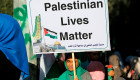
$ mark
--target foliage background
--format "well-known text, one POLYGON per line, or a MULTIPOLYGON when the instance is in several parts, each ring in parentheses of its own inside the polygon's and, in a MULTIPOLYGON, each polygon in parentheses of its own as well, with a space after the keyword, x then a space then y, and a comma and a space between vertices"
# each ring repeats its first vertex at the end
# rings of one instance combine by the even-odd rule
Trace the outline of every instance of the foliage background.
POLYGON ((0 0, 0 13, 3 13, 8 14, 12 16, 13 16, 13 0, 0 0))

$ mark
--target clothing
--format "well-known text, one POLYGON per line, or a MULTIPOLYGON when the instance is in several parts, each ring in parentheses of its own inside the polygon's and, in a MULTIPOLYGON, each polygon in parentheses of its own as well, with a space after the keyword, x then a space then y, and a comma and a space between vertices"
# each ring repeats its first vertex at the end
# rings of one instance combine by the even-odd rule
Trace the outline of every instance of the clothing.
POLYGON ((119 51, 115 51, 114 54, 116 54, 119 58, 120 61, 120 65, 123 69, 124 67, 123 60, 119 51))
POLYGON ((129 70, 128 78, 131 78, 129 77, 134 78, 132 79, 136 80, 140 79, 140 71, 139 73, 140 69, 140 58, 139 58, 136 56, 128 56, 126 59, 127 63, 128 61, 131 67, 130 72, 129 70), (133 72, 133 73, 132 74, 132 72, 133 72), (130 74, 131 74, 131 75, 130 76, 130 74), (132 76, 133 76, 134 77, 132 77, 132 76))
POLYGON ((109 59, 109 65, 112 65, 113 67, 114 72, 115 76, 114 74, 114 80, 116 80, 116 78, 121 77, 123 73, 123 71, 121 67, 119 61, 120 63, 118 55, 114 54, 110 56, 109 59))
POLYGON ((21 75, 23 76, 23 80, 24 79, 29 76, 29 69, 27 56, 25 44, 24 39, 22 32, 22 31, 19 24, 14 18, 9 15, 5 14, 0 14, 0 49, 4 54, 9 61, 16 67, 21 71, 21 75))
POLYGON ((140 57, 138 57, 138 62, 136 63, 136 67, 135 67, 139 74, 140 74, 140 57))
MULTIPOLYGON (((81 63, 79 59, 78 60, 79 62, 77 67, 76 70, 77 78, 78 76, 79 80, 92 80, 92 79, 88 71, 83 69, 81 66, 81 63)), ((69 71, 66 63, 67 56, 66 54, 66 58, 64 62, 65 66, 67 70, 57 79, 60 80, 73 80, 74 76, 74 72, 73 71, 69 71)), ((75 52, 75 54, 76 54, 76 53, 75 52)))
POLYGON ((127 80, 122 77, 118 77, 120 78, 116 78, 116 80, 127 80))
MULTIPOLYGON (((92 80, 90 75, 88 71, 87 71, 81 75, 81 79, 78 80, 92 80)), ((72 75, 69 75, 70 80, 72 80, 72 75)))
POLYGON ((89 64, 89 60, 87 59, 86 61, 81 63, 81 67, 84 69, 87 69, 87 67, 89 64))
MULTIPOLYGON (((48 72, 50 72, 50 70, 52 68, 52 66, 55 61, 55 57, 54 54, 42 54, 40 57, 40 58, 38 58, 39 60, 38 61, 39 61, 39 66, 40 66, 39 69, 40 72, 39 72, 39 80, 43 80, 46 77, 46 74, 48 74, 48 72)), ((39 57, 39 56, 38 56, 39 57)), ((47 78, 48 78, 48 77, 47 78)))
POLYGON ((89 66, 88 64, 87 69, 92 77, 93 80, 104 80, 105 78, 105 71, 104 66, 101 62, 97 61, 90 61, 89 66))
POLYGON ((57 80, 58 78, 61 74, 61 73, 58 62, 56 60, 53 65, 52 64, 51 68, 47 74, 44 80, 57 80))

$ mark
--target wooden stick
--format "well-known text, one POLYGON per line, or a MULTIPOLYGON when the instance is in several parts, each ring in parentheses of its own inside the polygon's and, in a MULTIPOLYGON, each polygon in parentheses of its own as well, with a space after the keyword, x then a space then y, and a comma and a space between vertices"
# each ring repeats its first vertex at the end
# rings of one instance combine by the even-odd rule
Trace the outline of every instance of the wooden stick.
POLYGON ((74 79, 76 76, 76 72, 75 63, 74 52, 72 52, 73 66, 74 75, 74 79))

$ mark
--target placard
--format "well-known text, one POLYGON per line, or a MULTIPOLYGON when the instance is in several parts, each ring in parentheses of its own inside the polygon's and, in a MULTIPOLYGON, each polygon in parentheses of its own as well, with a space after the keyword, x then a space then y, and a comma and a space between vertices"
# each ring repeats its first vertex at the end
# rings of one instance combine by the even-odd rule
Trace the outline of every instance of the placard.
POLYGON ((34 53, 38 54, 39 53, 61 53, 74 52, 93 51, 105 51, 110 50, 110 42, 109 33, 108 4, 107 0, 27 0, 28 17, 29 19, 30 32, 32 40, 33 49, 34 53))

